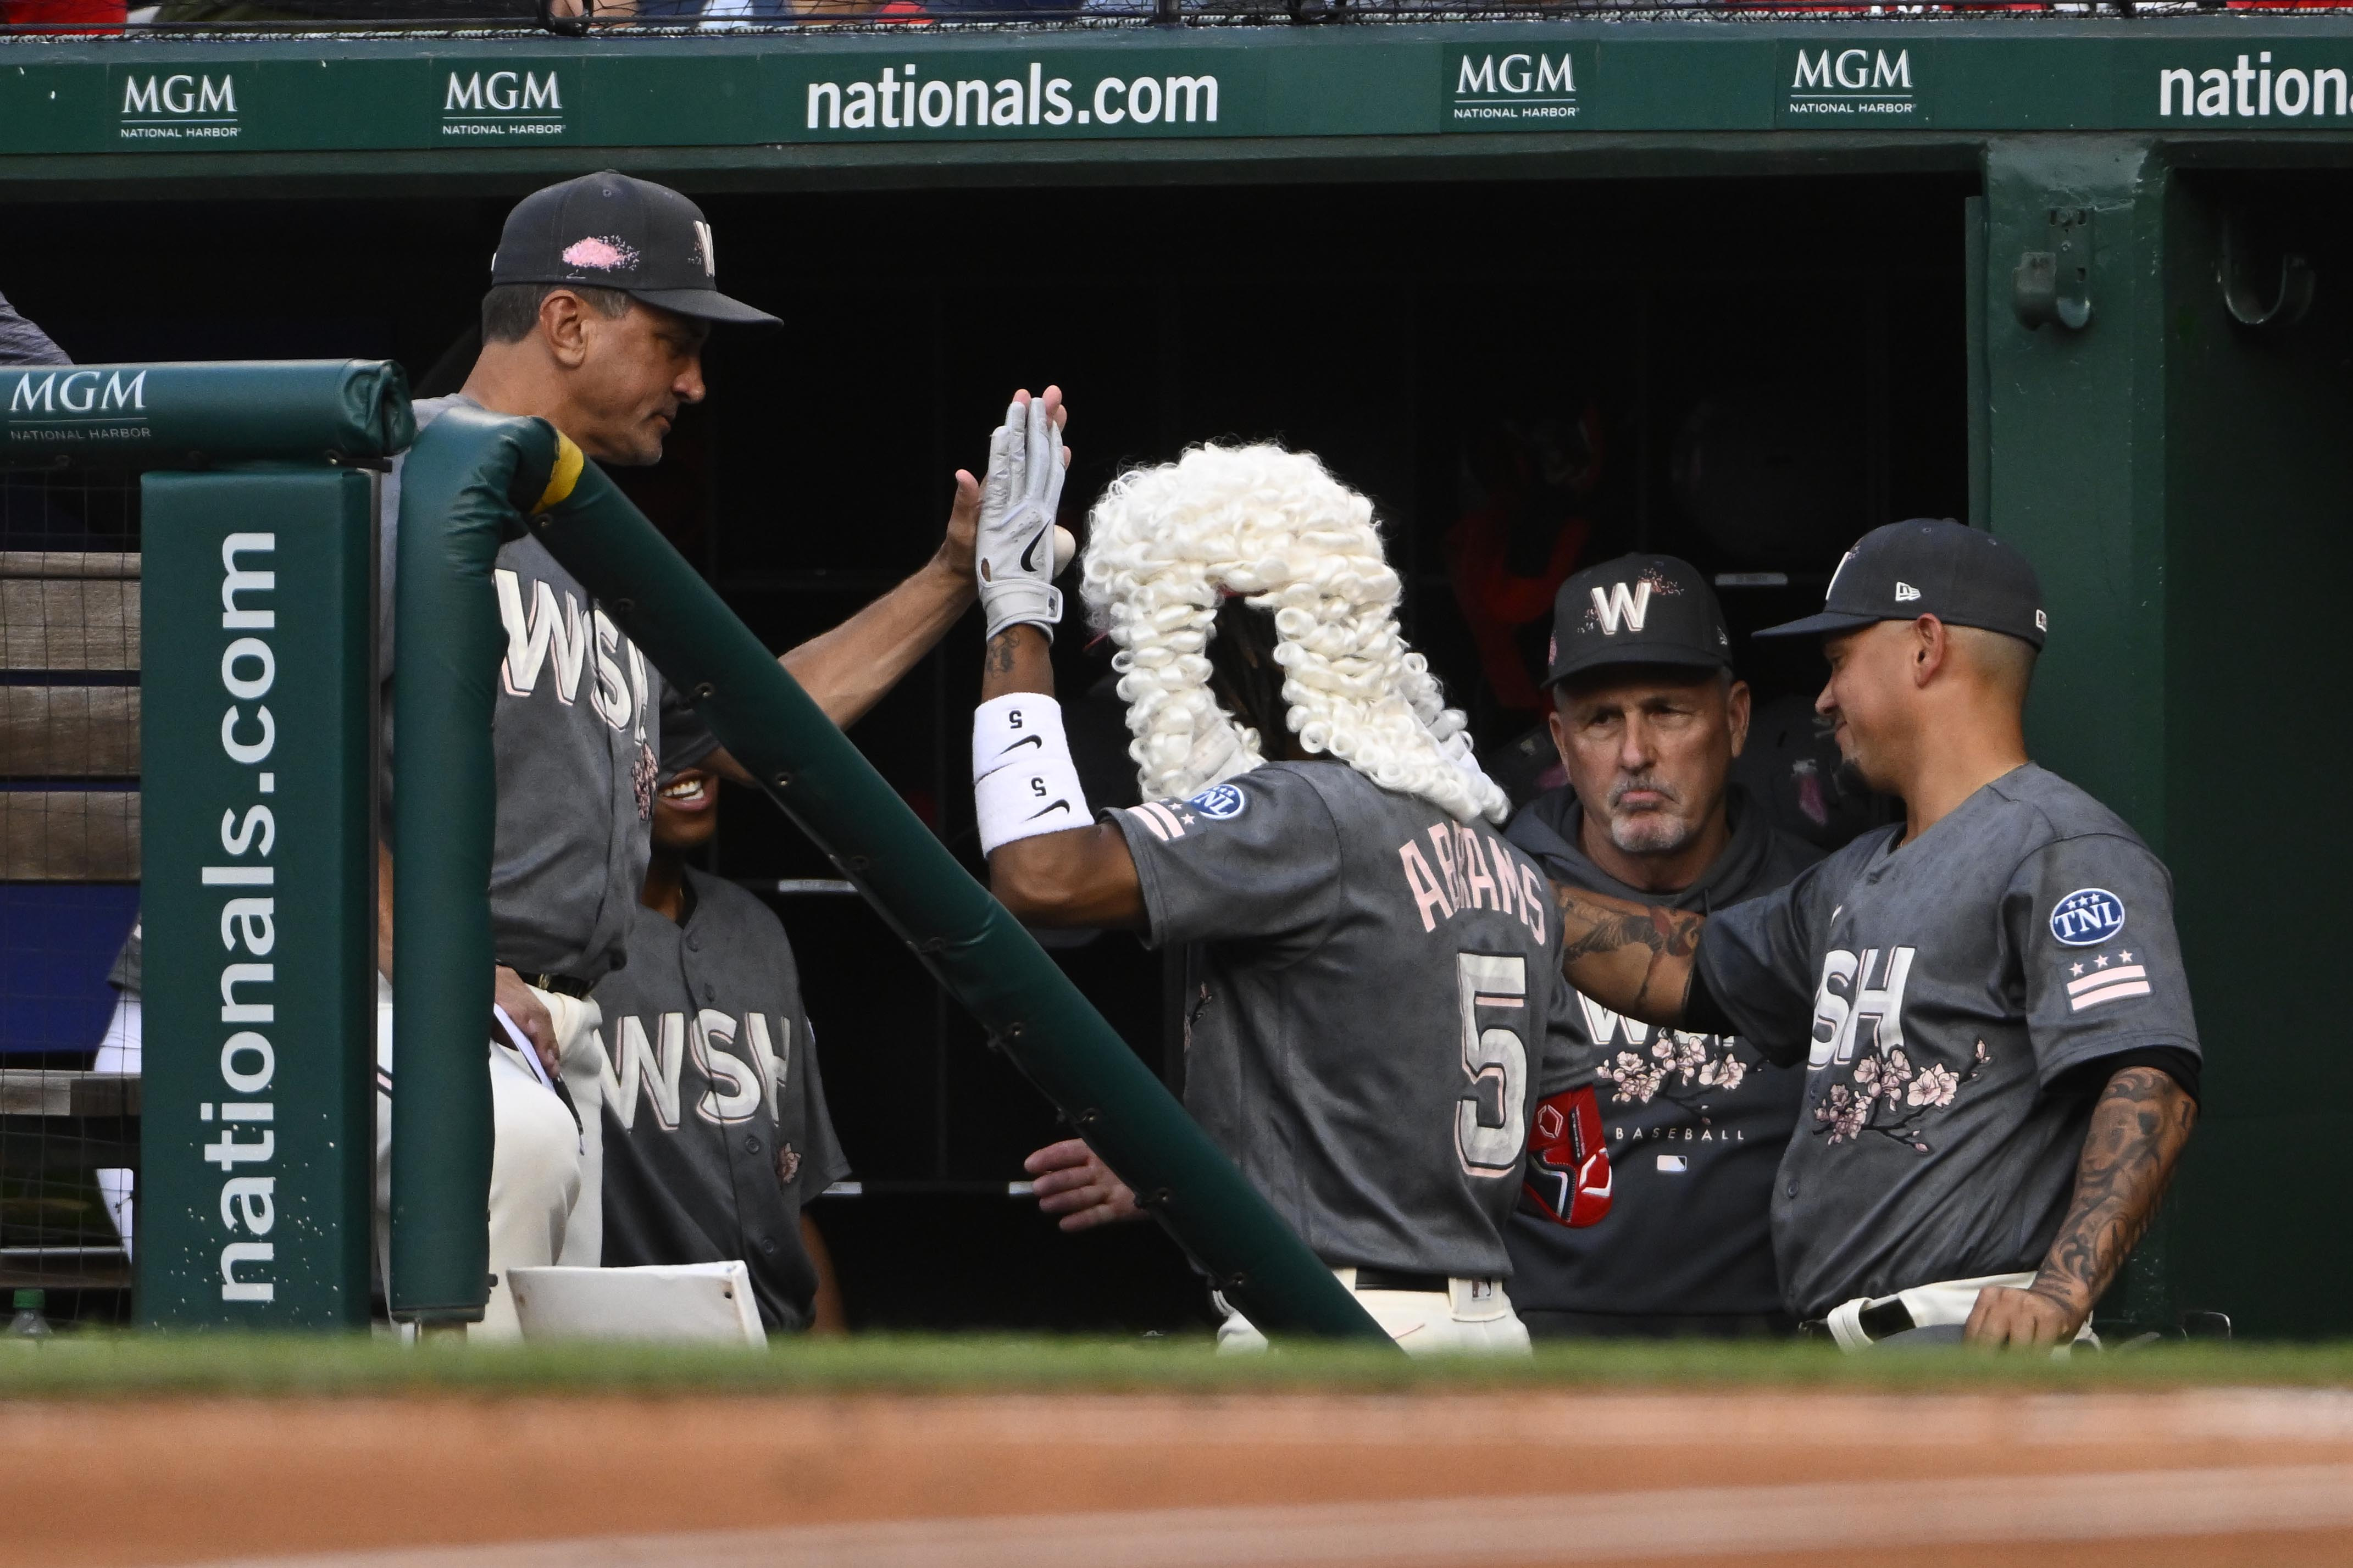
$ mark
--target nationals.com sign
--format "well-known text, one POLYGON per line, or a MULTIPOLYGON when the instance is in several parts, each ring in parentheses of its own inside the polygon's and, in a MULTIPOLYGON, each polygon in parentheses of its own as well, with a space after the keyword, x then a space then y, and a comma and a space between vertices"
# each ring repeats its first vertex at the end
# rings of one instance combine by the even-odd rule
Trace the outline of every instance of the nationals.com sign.
POLYGON ((952 135, 1030 130, 1096 136, 1219 129, 1225 109, 1226 86, 1215 70, 1170 69, 1073 76, 1056 73, 1035 58, 990 71, 985 59, 967 59, 943 69, 927 69, 922 62, 882 63, 871 74, 813 80, 805 88, 803 131, 818 133, 942 133, 952 135))

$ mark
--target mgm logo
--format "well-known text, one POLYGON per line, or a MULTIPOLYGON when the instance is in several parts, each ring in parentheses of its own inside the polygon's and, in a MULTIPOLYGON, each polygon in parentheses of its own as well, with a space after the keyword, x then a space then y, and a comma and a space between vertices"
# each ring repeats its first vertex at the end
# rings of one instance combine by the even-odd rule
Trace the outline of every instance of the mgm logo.
POLYGON ((1485 124, 1574 123, 1579 113, 1577 71, 1570 51, 1460 53, 1450 61, 1449 124, 1467 128, 1485 124))
POLYGON ((536 72, 509 70, 449 72, 440 117, 444 136, 491 137, 559 134, 565 130, 559 74, 552 69, 543 77, 536 72))
POLYGON ((233 73, 219 75, 188 73, 134 75, 126 76, 120 114, 121 139, 132 141, 224 140, 237 137, 239 112, 233 73))
POLYGON ((1918 111, 1909 51, 1850 47, 1841 49, 1797 50, 1795 67, 1788 90, 1787 110, 1790 114, 1811 116, 1876 116, 1910 117, 1918 111))

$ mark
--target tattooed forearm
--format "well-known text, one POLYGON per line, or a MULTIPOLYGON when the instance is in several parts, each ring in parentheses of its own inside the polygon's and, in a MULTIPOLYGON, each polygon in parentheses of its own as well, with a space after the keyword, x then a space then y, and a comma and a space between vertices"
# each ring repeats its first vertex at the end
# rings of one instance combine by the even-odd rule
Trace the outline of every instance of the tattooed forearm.
POLYGON ((1556 884, 1553 888, 1564 931, 1563 972, 1574 986, 1608 1007, 1655 1024, 1672 1026, 1680 1022, 1699 933, 1705 922, 1704 916, 1605 897, 1556 884))
POLYGON ((988 640, 986 654, 985 670, 991 674, 1010 674, 1014 668, 1017 650, 1016 628, 1009 628, 988 640))
POLYGON ((2197 1119, 2197 1106, 2169 1075, 2155 1068, 2133 1066, 2114 1074, 2095 1106, 2081 1155, 2071 1209, 2036 1278, 2031 1290, 2064 1303, 2080 1317, 2089 1312, 2150 1224, 2197 1119))
MULTIPOLYGON (((1638 914, 1603 912, 1583 932, 1566 937, 1565 962, 1593 953, 1603 953, 1635 945, 1645 946, 1657 954, 1688 958, 1695 949, 1698 928, 1704 923, 1704 917, 1650 906, 1638 914)), ((1564 917, 1573 921, 1577 915, 1571 915, 1564 900, 1564 917)), ((1575 912, 1585 915, 1590 906, 1575 912)))

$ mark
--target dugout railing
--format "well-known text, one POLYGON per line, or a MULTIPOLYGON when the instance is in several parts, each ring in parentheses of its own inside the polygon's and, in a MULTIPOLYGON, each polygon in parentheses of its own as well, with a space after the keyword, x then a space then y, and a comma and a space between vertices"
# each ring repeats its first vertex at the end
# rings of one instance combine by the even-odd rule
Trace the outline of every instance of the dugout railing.
POLYGON ((1139 1201, 1227 1298, 1269 1332, 1370 1339, 1386 1337, 1021 926, 980 887, 709 585, 596 467, 545 423, 453 408, 425 428, 403 471, 396 640, 402 655, 394 710, 395 1061, 390 1306, 395 1318, 426 1323, 477 1319, 487 1298, 484 1228, 463 1219, 484 1212, 489 1184, 490 1092, 479 1039, 491 1004, 491 935, 487 900, 494 806, 490 734, 496 672, 505 647, 489 576, 498 546, 527 527, 694 704, 716 735, 1010 1058, 1137 1192, 1139 1201))
MULTIPOLYGON (((0 463, 141 469, 144 599, 125 601, 120 562, 111 575, 115 664, 142 666, 143 795, 6 792, 8 843, 39 841, 46 872, 139 877, 144 943, 145 1070, 136 1080, 64 1068, 0 1076, 0 1168, 41 1203, 53 1177, 112 1165, 138 1170, 138 1321, 159 1326, 364 1328, 369 1317, 375 1095, 379 725, 376 476, 416 433, 397 365, 343 363, 48 366, 0 371, 0 463), (122 656, 123 626, 144 622, 146 658, 122 656), (82 820, 109 805, 121 820, 110 834, 82 820)), ((1219 1288, 1270 1331, 1379 1340, 1380 1331, 1032 940, 972 878, 644 516, 548 424, 455 409, 434 423, 406 458, 399 541, 392 828, 396 948, 388 1304, 394 1318, 427 1326, 478 1320, 489 1292, 485 1226, 492 1128, 483 1042, 491 1006, 493 681, 505 648, 490 574, 498 547, 529 527, 697 704, 719 736, 1010 1058, 1137 1189, 1140 1200, 1219 1288)), ((67 562, 44 559, 35 591, 7 595, 9 662, 73 658, 104 617, 47 610, 67 562)), ((59 705, 106 708, 110 699, 42 683, 9 703, 12 767, 33 767, 80 732, 59 705)))

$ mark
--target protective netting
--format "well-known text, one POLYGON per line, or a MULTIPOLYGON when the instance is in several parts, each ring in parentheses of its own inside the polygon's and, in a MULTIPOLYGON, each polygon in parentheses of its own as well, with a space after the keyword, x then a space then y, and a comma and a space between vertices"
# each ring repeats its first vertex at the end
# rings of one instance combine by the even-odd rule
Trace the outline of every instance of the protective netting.
POLYGON ((1949 0, 1926 5, 1868 4, 1859 0, 172 0, 143 5, 115 0, 0 0, 0 34, 243 36, 331 31, 353 36, 392 32, 452 37, 526 31, 609 37, 752 32, 806 27, 957 26, 1412 21, 1598 16, 1633 20, 1708 16, 1783 20, 1959 16, 2122 18, 2211 13, 2306 15, 2353 10, 2340 0, 2105 0, 2101 3, 2029 4, 2014 0, 1949 0))
POLYGON ((50 1318, 112 1321, 128 1318, 129 1257, 115 1216, 130 1189, 137 1146, 136 1022, 136 969, 118 967, 136 916, 139 868, 140 565, 136 477, 65 472, 0 475, 0 1306, 17 1289, 40 1289, 50 1318))

